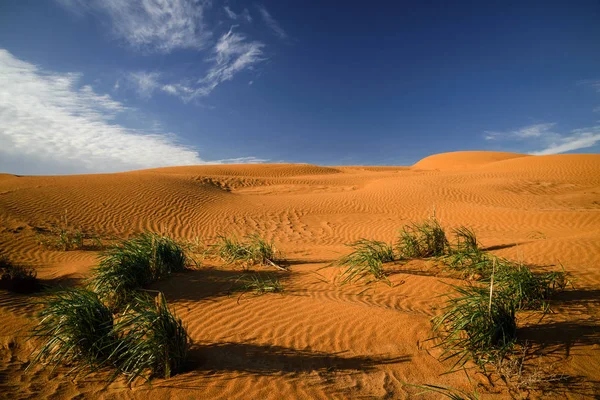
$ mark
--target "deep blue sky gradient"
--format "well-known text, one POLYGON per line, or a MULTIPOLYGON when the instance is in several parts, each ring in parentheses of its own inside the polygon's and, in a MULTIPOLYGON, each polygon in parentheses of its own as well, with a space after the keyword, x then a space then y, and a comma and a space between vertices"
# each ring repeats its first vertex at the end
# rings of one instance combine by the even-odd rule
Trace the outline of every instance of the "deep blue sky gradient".
MULTIPOLYGON (((221 13, 225 3, 238 12, 246 6, 254 18, 252 23, 241 23, 233 29, 265 44, 266 60, 221 84, 208 96, 188 103, 159 92, 145 100, 132 91, 113 89, 122 75, 135 70, 159 71, 171 79, 199 76, 208 68, 207 51, 175 50, 167 55, 134 51, 109 35, 106 20, 93 14, 77 16, 51 1, 23 0, 1 2, 0 9, 0 46, 22 60, 59 72, 81 72, 85 83, 136 110, 136 117, 121 116, 119 122, 136 128, 149 129, 156 123, 165 131, 176 133, 182 143, 197 149, 202 158, 211 160, 249 156, 275 161, 304 162, 325 165, 359 164, 382 165, 409 165, 430 154, 449 151, 482 149, 524 152, 540 150, 542 144, 511 140, 485 140, 485 131, 506 132, 533 124, 556 123, 555 130, 567 134, 572 130, 600 125, 600 113, 592 111, 600 105, 600 93, 588 83, 600 79, 600 5, 599 1, 412 2, 266 1, 262 3, 289 36, 285 41, 274 36, 261 21, 253 2, 215 2, 205 17, 216 37, 235 25, 221 13)), ((599 143, 578 152, 600 152, 599 143)))

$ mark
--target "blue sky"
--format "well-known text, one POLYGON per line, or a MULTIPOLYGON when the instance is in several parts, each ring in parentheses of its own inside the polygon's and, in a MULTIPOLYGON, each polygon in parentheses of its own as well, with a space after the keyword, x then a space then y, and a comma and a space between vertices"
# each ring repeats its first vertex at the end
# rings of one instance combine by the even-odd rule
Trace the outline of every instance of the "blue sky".
POLYGON ((572 152, 599 153, 600 142, 600 5, 597 1, 411 2, 264 1, 260 2, 181 0, 14 0, 0 3, 0 171, 23 174, 51 174, 119 171, 159 166, 238 162, 286 162, 331 165, 409 165, 432 153, 463 150, 494 150, 541 154, 572 152))

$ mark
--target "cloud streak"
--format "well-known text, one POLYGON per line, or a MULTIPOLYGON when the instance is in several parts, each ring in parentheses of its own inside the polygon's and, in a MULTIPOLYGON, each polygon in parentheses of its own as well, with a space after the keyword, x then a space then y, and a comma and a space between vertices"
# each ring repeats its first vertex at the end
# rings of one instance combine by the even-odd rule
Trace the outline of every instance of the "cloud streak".
POLYGON ((263 20, 268 27, 272 30, 275 35, 281 39, 287 39, 288 35, 280 25, 271 15, 264 6, 256 5, 257 8, 263 20))
POLYGON ((162 82, 158 73, 141 71, 129 74, 129 79, 139 96, 146 99, 151 96, 154 91, 159 90, 169 95, 177 96, 186 102, 202 97, 208 96, 219 84, 233 79, 235 75, 245 70, 251 70, 257 64, 265 60, 263 49, 265 45, 258 41, 248 41, 244 35, 237 33, 230 29, 226 34, 222 35, 214 46, 208 59, 210 66, 204 76, 198 79, 175 82, 162 82))
POLYGON ((512 141, 523 142, 530 147, 542 149, 530 151, 529 154, 536 155, 544 155, 557 154, 591 147, 595 146, 600 140, 600 126, 596 126, 580 129, 571 130, 570 132, 565 134, 559 133, 554 130, 556 123, 544 123, 526 126, 515 130, 505 132, 491 131, 486 131, 484 137, 486 140, 495 141, 512 141))
POLYGON ((90 13, 100 14, 107 18, 114 36, 131 47, 141 51, 169 53, 177 49, 203 49, 211 39, 211 32, 207 29, 204 19, 205 9, 209 3, 201 0, 133 0, 129 1, 117 0, 57 0, 62 6, 78 15, 84 15, 90 13))
POLYGON ((235 20, 243 19, 247 21, 248 22, 252 22, 252 18, 250 14, 248 9, 246 8, 239 14, 236 13, 228 6, 223 7, 223 8, 225 12, 230 19, 235 20))

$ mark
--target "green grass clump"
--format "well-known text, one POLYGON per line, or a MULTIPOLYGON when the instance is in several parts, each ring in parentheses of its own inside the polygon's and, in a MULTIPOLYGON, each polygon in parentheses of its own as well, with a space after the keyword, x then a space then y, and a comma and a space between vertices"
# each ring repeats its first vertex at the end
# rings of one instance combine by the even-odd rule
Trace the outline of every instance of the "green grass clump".
POLYGON ((276 249, 273 243, 264 239, 257 234, 249 234, 241 241, 234 236, 231 237, 222 235, 218 237, 217 243, 211 246, 211 254, 215 255, 227 263, 233 263, 240 262, 244 263, 248 266, 253 265, 274 266, 281 269, 282 267, 278 264, 278 260, 282 257, 276 249))
POLYGON ((39 314, 40 321, 31 333, 31 337, 40 339, 42 344, 29 367, 41 362, 56 366, 62 363, 74 365, 72 371, 80 371, 86 369, 92 371, 106 364, 110 356, 115 337, 113 331, 113 315, 110 309, 105 306, 97 294, 83 289, 69 289, 52 294, 42 301, 44 307, 39 314))
POLYGON ((471 249, 463 248, 461 249, 454 249, 440 258, 446 269, 458 274, 459 277, 463 279, 476 280, 486 279, 490 277, 492 272, 492 265, 495 257, 477 249, 471 249))
POLYGON ((137 295, 132 303, 126 308, 116 324, 115 329, 119 336, 118 344, 112 354, 119 372, 128 375, 128 381, 132 382, 139 377, 149 380, 153 377, 160 377, 169 378, 176 373, 182 370, 190 344, 189 338, 181 320, 170 310, 163 294, 159 293, 155 300, 146 296, 137 295))
POLYGON ((172 273, 185 270, 187 258, 183 247, 172 238, 152 233, 144 233, 131 239, 122 241, 102 254, 99 266, 94 269, 94 275, 90 282, 91 288, 113 307, 119 307, 125 304, 134 291, 146 285, 168 276, 172 273))
POLYGON ((260 295, 268 293, 280 293, 284 291, 283 285, 276 276, 268 274, 264 275, 258 273, 256 274, 244 274, 237 278, 235 282, 237 286, 236 290, 244 292, 251 292, 256 295, 260 295))
POLYGON ((465 226, 461 226, 453 230, 457 242, 456 247, 456 251, 461 252, 474 252, 479 251, 479 247, 477 238, 475 232, 470 228, 465 226))
POLYGON ((3 255, 0 258, 0 288, 3 289, 18 293, 31 293, 40 290, 41 286, 34 269, 12 262, 7 256, 3 255))
POLYGON ((441 339, 440 345, 445 348, 442 359, 458 358, 453 368, 462 366, 470 359, 481 363, 502 355, 512 347, 516 339, 515 303, 502 292, 490 292, 490 288, 474 286, 461 287, 453 285, 456 295, 448 298, 442 314, 434 318, 434 330, 441 339))
POLYGON ((436 257, 444 255, 449 244, 443 229, 436 219, 433 218, 420 224, 412 223, 414 224, 404 226, 399 236, 397 246, 400 256, 404 258, 421 258, 436 257))
POLYGON ((339 259, 335 264, 347 267, 342 274, 342 284, 350 283, 369 278, 372 280, 385 280, 387 281, 383 267, 383 263, 395 261, 395 257, 393 247, 387 243, 373 240, 362 239, 346 245, 355 249, 351 253, 339 259))
POLYGON ((569 282, 567 274, 563 271, 557 271, 546 273, 534 273, 526 266, 509 262, 505 260, 499 260, 498 265, 497 272, 494 277, 498 290, 513 301, 514 305, 517 310, 526 310, 541 309, 546 312, 549 306, 548 302, 553 295, 564 290, 569 282))

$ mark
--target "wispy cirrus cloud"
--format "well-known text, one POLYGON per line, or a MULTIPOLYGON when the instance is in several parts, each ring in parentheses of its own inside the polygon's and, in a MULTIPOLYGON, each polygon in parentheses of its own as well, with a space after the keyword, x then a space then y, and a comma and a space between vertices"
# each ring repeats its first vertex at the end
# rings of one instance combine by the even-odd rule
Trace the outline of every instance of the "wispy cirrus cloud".
POLYGON ((597 91, 600 92, 600 79, 589 79, 585 80, 581 80, 576 83, 579 85, 587 86, 593 88, 597 91))
POLYGON ((534 138, 551 135, 555 135, 551 130, 557 123, 543 123, 541 124, 536 124, 530 125, 514 130, 506 132, 490 131, 486 131, 484 137, 486 140, 509 139, 517 139, 517 140, 530 138, 534 138))
POLYGON ((56 0, 65 8, 79 15, 91 13, 102 15, 107 18, 113 35, 135 49, 145 51, 168 53, 177 49, 202 49, 209 43, 212 33, 208 30, 204 20, 205 9, 210 6, 210 2, 201 0, 56 0))
MULTIPOLYGON (((19 173, 42 173, 46 174, 84 172, 109 172, 152 167, 226 162, 226 160, 208 162, 202 159, 194 149, 179 144, 175 135, 153 131, 150 135, 139 129, 129 128, 115 121, 120 114, 134 111, 107 95, 96 93, 90 85, 80 85, 82 75, 75 73, 59 73, 45 70, 33 64, 20 60, 4 49, 0 49, 0 171, 9 171, 19 173)), ((239 159, 254 162, 263 161, 256 158, 251 157, 239 159)))
POLYGON ((264 44, 258 41, 247 41, 245 36, 234 32, 231 28, 228 33, 224 34, 218 41, 213 50, 213 55, 210 59, 213 63, 206 76, 199 80, 200 87, 199 94, 204 95, 210 93, 219 83, 232 79, 234 75, 246 69, 252 68, 256 64, 265 60, 263 53, 264 44))
POLYGON ((258 5, 257 4, 257 8, 262 18, 265 23, 273 32, 277 36, 281 39, 287 39, 288 36, 284 29, 280 25, 271 15, 264 6, 258 5))
POLYGON ((223 7, 223 8, 228 17, 233 20, 238 20, 242 19, 247 21, 248 22, 252 22, 252 17, 250 14, 248 9, 244 8, 242 12, 238 14, 233 11, 229 6, 228 6, 223 7))
MULTIPOLYGON (((212 5, 208 0, 57 0, 65 8, 80 15, 94 15, 106 18, 113 34, 132 48, 144 52, 168 53, 177 49, 186 49, 201 52, 208 52, 208 69, 198 65, 198 75, 175 79, 164 71, 135 71, 126 73, 123 82, 118 81, 115 85, 115 90, 119 89, 122 83, 129 83, 129 88, 134 90, 142 99, 150 99, 156 92, 178 97, 185 102, 209 95, 219 84, 230 80, 242 71, 251 70, 258 64, 267 59, 264 55, 265 44, 259 41, 248 39, 246 35, 233 31, 233 27, 227 32, 218 36, 209 29, 205 19, 206 10, 212 5)), ((287 34, 263 6, 256 6, 267 26, 281 38, 286 38, 287 34)), ((246 7, 238 14, 227 5, 222 8, 230 19, 252 21, 250 13, 246 7)))
POLYGON ((136 84, 136 90, 140 96, 145 98, 156 90, 161 90, 167 94, 179 97, 186 102, 201 97, 207 97, 220 83, 234 79, 235 75, 245 70, 253 69, 255 65, 265 60, 263 49, 265 45, 258 41, 249 41, 245 36, 230 29, 226 34, 222 35, 212 49, 211 54, 207 59, 211 64, 204 76, 195 80, 186 80, 175 82, 160 81, 160 76, 155 73, 139 72, 129 76, 136 84))
POLYGON ((548 144, 541 150, 530 152, 530 154, 537 155, 543 155, 556 154, 592 147, 596 145, 600 140, 600 126, 592 126, 594 127, 572 130, 569 134, 560 136, 550 140, 548 144))
POLYGON ((594 126, 586 128, 572 130, 567 133, 560 133, 555 130, 556 123, 544 123, 525 126, 518 129, 504 132, 496 131, 486 131, 484 137, 486 140, 519 142, 530 148, 538 148, 529 152, 529 154, 536 155, 542 155, 557 154, 592 147, 596 145, 600 140, 600 126, 594 126))

